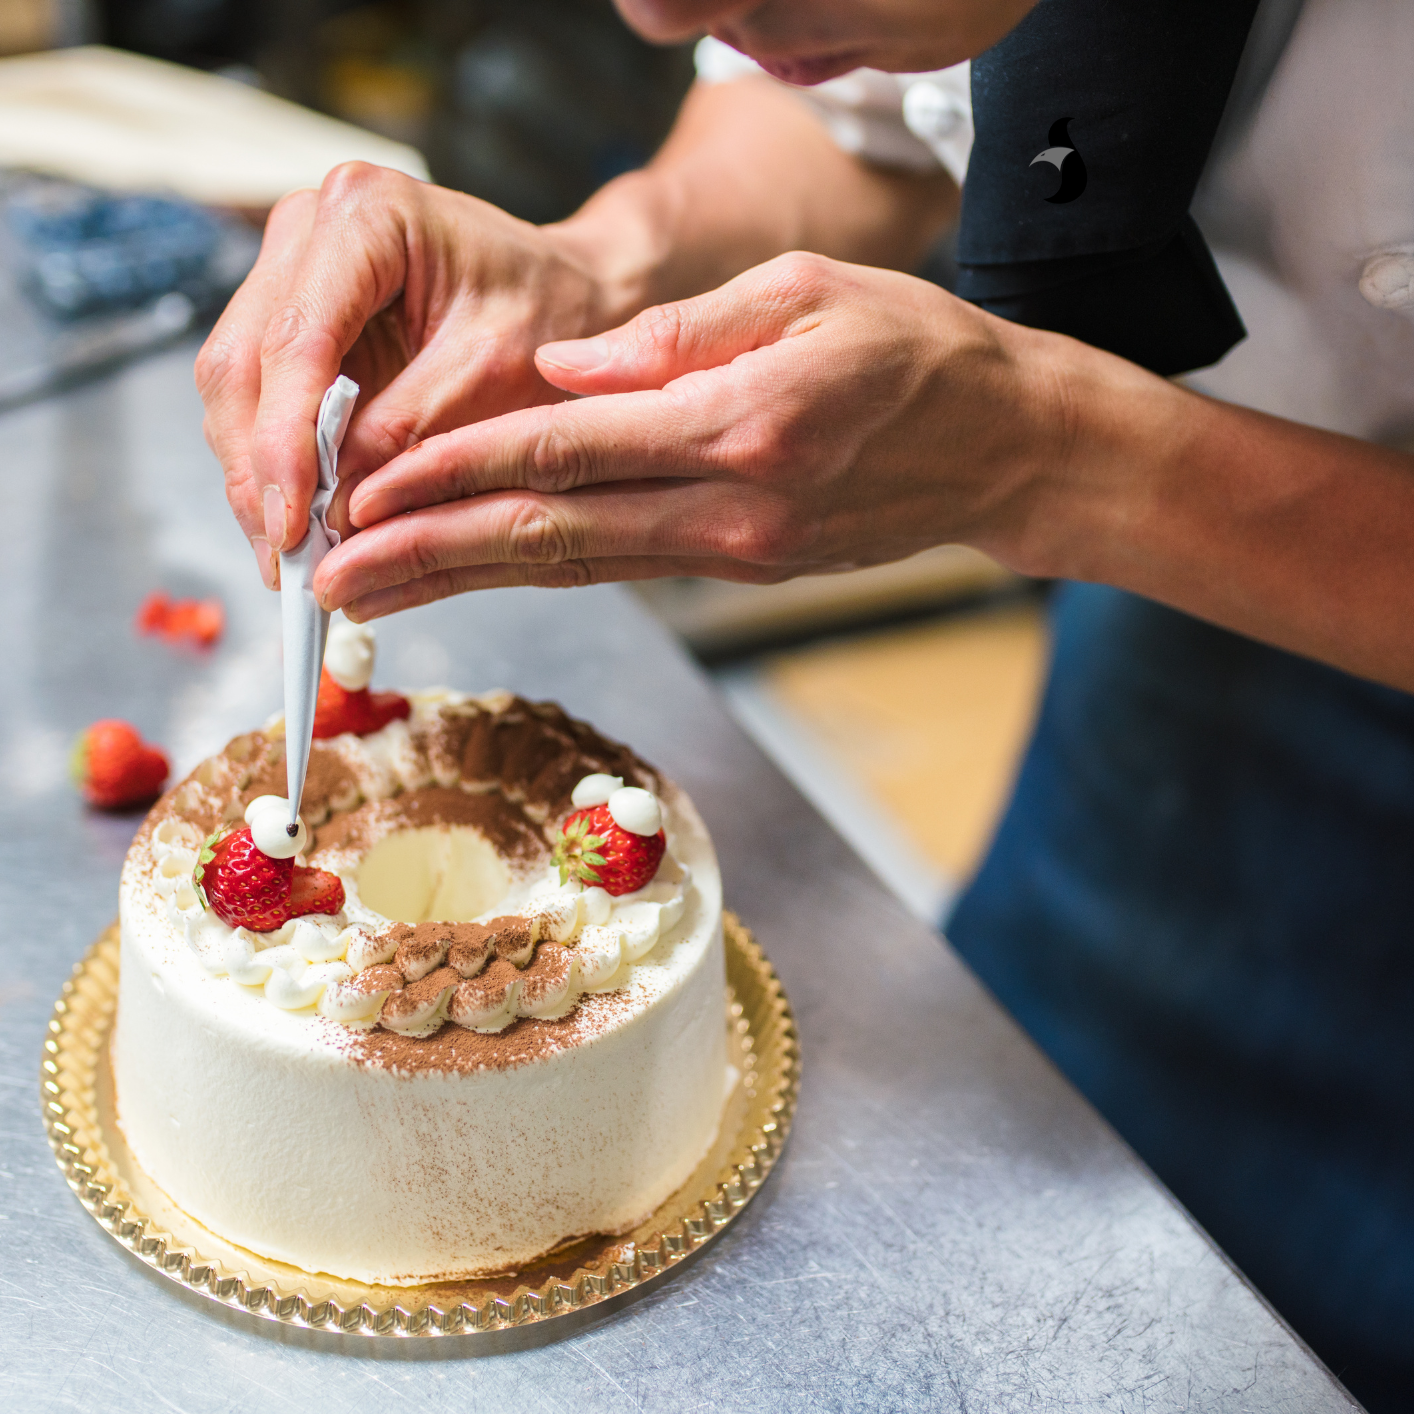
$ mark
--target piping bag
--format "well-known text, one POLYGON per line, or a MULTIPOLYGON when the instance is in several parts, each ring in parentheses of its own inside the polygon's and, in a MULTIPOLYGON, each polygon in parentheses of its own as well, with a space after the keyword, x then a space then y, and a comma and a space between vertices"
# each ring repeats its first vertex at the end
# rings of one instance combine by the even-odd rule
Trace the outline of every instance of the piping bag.
POLYGON ((297 835, 299 809, 307 772, 322 665, 330 615, 320 607, 311 588, 315 571, 329 550, 341 542, 339 533, 328 525, 327 516, 337 482, 337 458, 359 391, 358 385, 342 374, 323 395, 317 419, 318 482, 311 501, 307 534, 295 549, 280 552, 281 607, 284 663, 284 703, 288 796, 291 816, 286 830, 292 839, 297 835))

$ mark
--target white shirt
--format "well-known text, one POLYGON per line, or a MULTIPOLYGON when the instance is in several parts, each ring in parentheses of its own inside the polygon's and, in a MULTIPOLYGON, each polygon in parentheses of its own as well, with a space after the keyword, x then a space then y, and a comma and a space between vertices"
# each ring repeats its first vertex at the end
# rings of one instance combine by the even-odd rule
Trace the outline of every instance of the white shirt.
POLYGON ((1307 0, 1251 122, 1210 162, 1195 210, 1250 334, 1214 368, 1190 376, 1194 387, 1287 418, 1393 445, 1414 445, 1414 4, 1409 0, 1307 0))
MULTIPOLYGON (((1265 0, 1243 65, 1271 75, 1244 121, 1227 126, 1205 172, 1194 210, 1250 334, 1217 365, 1186 380, 1207 393, 1305 423, 1414 449, 1414 0, 1265 0), (1267 59, 1259 53, 1264 42, 1277 48, 1267 59)), ((812 89, 792 89, 815 109, 843 149, 878 163, 920 170, 930 161, 963 179, 972 136, 968 65, 931 75, 887 75, 864 69, 812 89), (921 84, 943 95, 931 107, 964 113, 944 135, 909 117, 908 95, 921 84)), ((710 83, 757 70, 752 61, 709 39, 698 48, 699 76, 710 83)))

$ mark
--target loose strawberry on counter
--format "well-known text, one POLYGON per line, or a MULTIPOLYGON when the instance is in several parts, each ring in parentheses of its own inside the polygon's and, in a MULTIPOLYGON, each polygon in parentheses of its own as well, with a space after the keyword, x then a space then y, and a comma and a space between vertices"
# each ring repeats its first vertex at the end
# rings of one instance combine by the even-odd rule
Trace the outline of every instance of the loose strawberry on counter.
POLYGON ((157 590, 148 595, 139 608, 135 621, 138 631, 146 635, 157 635, 171 642, 186 640, 202 648, 211 647, 222 637, 225 625, 224 608, 218 599, 173 599, 163 591, 157 590))
POLYGON ((105 719, 94 723, 79 736, 70 755, 70 774, 89 804, 101 809, 118 809, 150 802, 160 794, 170 770, 169 759, 161 749, 144 742, 138 732, 128 723, 117 719, 105 719))
POLYGON ((572 798, 575 805, 585 805, 567 818, 552 858, 559 869, 562 886, 572 878, 604 888, 611 895, 619 896, 640 890, 655 877, 666 850, 666 837, 661 825, 661 807, 651 792, 623 785, 621 779, 600 774, 584 778, 576 787, 572 798))
POLYGON ((331 625, 320 682, 313 733, 314 739, 326 739, 348 732, 364 735, 379 731, 391 721, 407 718, 411 711, 411 704, 397 693, 369 691, 375 656, 374 630, 369 626, 355 624, 341 619, 331 625))

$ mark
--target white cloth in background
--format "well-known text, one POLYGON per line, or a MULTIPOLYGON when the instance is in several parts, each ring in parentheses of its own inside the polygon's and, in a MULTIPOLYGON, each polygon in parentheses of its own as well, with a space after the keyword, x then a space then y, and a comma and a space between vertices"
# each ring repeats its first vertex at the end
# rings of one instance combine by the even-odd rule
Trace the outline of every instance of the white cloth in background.
MULTIPOLYGON (((934 171, 941 165, 960 186, 965 174, 973 140, 969 63, 963 63, 944 70, 919 74, 894 74, 863 68, 813 87, 781 84, 813 109, 842 150, 878 165, 920 172, 934 171)), ((699 81, 719 84, 752 75, 767 77, 754 61, 710 36, 697 44, 694 57, 699 81)))
POLYGON ((0 59, 0 167, 52 174, 106 188, 146 192, 172 192, 204 204, 265 210, 293 189, 318 187, 330 169, 345 161, 360 160, 398 170, 425 181, 430 173, 417 150, 226 78, 102 46, 85 46, 0 59))

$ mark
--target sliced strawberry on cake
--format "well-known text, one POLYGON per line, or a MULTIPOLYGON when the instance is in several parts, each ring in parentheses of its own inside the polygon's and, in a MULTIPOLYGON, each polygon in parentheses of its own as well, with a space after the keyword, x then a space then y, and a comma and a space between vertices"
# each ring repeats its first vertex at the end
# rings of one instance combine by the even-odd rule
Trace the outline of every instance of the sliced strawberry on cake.
POLYGON ((213 835, 203 844, 193 874, 193 883, 204 905, 231 927, 244 927, 253 932, 273 932, 294 918, 315 914, 337 914, 344 905, 343 882, 333 873, 296 864, 295 857, 307 839, 302 822, 293 836, 286 833, 287 803, 282 797, 265 796, 253 801, 247 812, 248 824, 213 835))
POLYGON ((202 846, 192 880, 205 906, 231 927, 244 927, 253 932, 269 932, 277 929, 290 919, 289 906, 295 865, 293 856, 282 859, 269 857, 255 843, 248 825, 211 836, 202 846))

